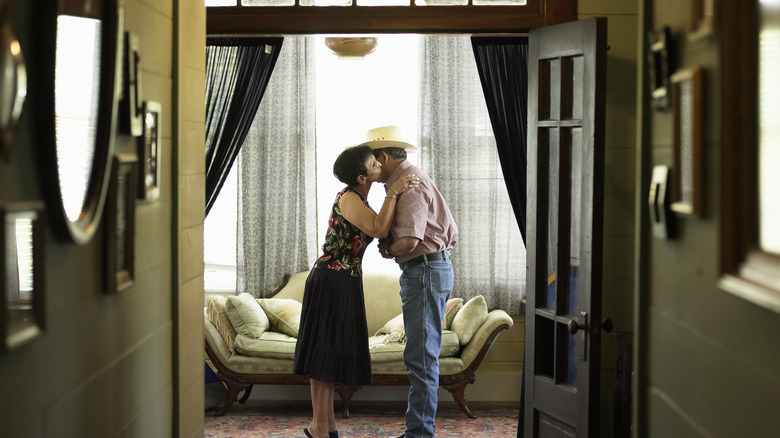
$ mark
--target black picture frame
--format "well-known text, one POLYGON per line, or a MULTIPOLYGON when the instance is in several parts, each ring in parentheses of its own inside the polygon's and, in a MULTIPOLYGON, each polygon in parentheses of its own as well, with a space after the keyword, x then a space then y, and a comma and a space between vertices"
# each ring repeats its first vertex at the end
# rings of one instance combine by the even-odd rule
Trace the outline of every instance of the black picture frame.
POLYGON ((651 105, 653 109, 660 111, 668 111, 671 106, 670 76, 675 69, 674 61, 675 59, 675 47, 671 35, 670 27, 666 26, 658 30, 652 31, 648 33, 648 57, 649 83, 651 95, 651 105))
POLYGON ((160 103, 153 101, 146 101, 143 105, 143 132, 138 141, 138 150, 139 168, 137 185, 138 189, 137 197, 148 201, 159 198, 160 192, 160 160, 161 138, 161 107, 160 103))
POLYGON ((119 102, 119 132, 123 134, 128 134, 135 137, 141 136, 143 131, 143 107, 141 97, 141 72, 139 52, 139 38, 137 34, 130 32, 124 32, 122 79, 121 98, 119 102))
POLYGON ((105 290, 107 294, 116 294, 129 288, 134 284, 135 250, 135 203, 136 171, 137 157, 133 154, 116 154, 114 158, 105 215, 106 219, 105 226, 106 233, 105 244, 105 290))
POLYGON ((44 262, 45 216, 43 202, 32 202, 0 204, 0 217, 2 221, 2 230, 0 234, 0 297, 0 351, 7 352, 27 344, 43 336, 45 329, 44 262))

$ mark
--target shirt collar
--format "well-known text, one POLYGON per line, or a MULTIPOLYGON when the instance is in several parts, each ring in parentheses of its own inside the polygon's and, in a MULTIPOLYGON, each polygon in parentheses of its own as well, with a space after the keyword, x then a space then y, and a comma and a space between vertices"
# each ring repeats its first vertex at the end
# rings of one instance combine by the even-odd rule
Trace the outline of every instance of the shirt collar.
POLYGON ((412 165, 409 161, 405 159, 398 166, 390 176, 385 184, 388 186, 398 180, 412 165))

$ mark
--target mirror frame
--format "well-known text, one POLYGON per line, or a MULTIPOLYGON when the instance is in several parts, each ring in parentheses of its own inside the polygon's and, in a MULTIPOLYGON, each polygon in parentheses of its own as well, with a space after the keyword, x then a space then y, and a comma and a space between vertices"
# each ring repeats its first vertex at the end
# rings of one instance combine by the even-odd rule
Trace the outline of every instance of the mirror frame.
POLYGON ((2 227, 0 234, 0 353, 11 351, 36 340, 42 337, 46 327, 45 312, 44 263, 45 231, 44 206, 42 202, 30 201, 6 204, 0 203, 0 220, 2 227), (31 248, 33 276, 33 283, 32 300, 28 302, 24 301, 8 302, 12 287, 8 280, 11 276, 8 271, 10 255, 7 250, 7 228, 9 221, 22 217, 32 219, 32 244, 31 248), (19 316, 20 311, 23 315, 19 316))
POLYGON ((0 96, 6 95, 0 101, 4 113, 7 113, 8 118, 0 119, 0 156, 9 160, 27 93, 27 70, 22 49, 16 34, 16 30, 12 22, 10 9, 8 4, 1 4, 0 9, 0 63, 8 75, 10 66, 10 79, 13 85, 9 88, 5 82, 0 89, 0 96))
POLYGON ((50 103, 50 121, 43 144, 46 149, 41 156, 51 220, 58 237, 64 240, 84 245, 91 240, 100 224, 111 169, 116 128, 117 96, 118 73, 122 71, 116 67, 123 60, 118 49, 122 43, 121 33, 123 29, 117 0, 100 0, 101 14, 101 33, 100 78, 98 102, 98 118, 92 167, 81 212, 77 220, 70 220, 66 214, 60 182, 57 153, 55 111, 55 80, 57 25, 57 19, 66 4, 69 11, 81 8, 87 10, 94 1, 86 0, 60 0, 47 16, 46 21, 53 32, 47 36, 47 41, 50 46, 50 63, 47 67, 47 99, 50 103))

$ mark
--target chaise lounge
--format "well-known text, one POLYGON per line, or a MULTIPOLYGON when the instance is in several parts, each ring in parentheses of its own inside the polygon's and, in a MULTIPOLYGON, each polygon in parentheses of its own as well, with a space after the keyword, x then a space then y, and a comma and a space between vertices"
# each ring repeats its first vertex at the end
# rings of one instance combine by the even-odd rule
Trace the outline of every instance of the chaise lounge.
MULTIPOLYGON (((283 285, 270 298, 256 299, 247 293, 236 296, 209 296, 204 314, 205 350, 219 379, 227 387, 227 395, 223 405, 214 409, 214 415, 223 415, 238 398, 239 393, 244 392, 240 402, 245 403, 254 384, 284 384, 309 385, 308 376, 293 374, 292 367, 303 292, 308 270, 285 278, 283 285)), ((445 314, 440 367, 440 386, 448 390, 467 417, 477 418, 465 403, 465 387, 475 382, 477 369, 500 332, 512 326, 513 320, 506 312, 500 309, 488 311, 483 296, 477 296, 465 302, 459 298, 449 300, 445 314)), ((397 386, 409 386, 409 381, 402 357, 405 339, 401 314, 400 288, 397 275, 367 274, 363 277, 370 351, 372 362, 372 385, 397 386)), ((362 387, 337 385, 336 390, 342 403, 342 416, 349 419, 352 396, 362 387)))

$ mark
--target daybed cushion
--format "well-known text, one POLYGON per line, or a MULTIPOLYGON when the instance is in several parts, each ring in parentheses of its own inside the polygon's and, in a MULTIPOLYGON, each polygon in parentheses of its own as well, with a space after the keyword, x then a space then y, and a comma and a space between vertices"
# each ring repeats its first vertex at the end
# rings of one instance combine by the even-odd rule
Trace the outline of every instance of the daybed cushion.
POLYGON ((267 331, 261 335, 259 339, 254 339, 240 334, 236 336, 235 343, 235 350, 240 354, 250 356, 279 359, 293 360, 294 356, 297 339, 289 336, 285 334, 272 331, 267 331))
POLYGON ((239 334, 252 338, 257 339, 269 328, 270 324, 266 314, 253 296, 247 293, 243 293, 237 296, 228 296, 225 305, 225 311, 236 332, 239 334))
POLYGON ((268 298, 256 300, 265 312, 270 322, 272 329, 292 337, 297 338, 299 328, 302 304, 294 299, 280 298, 268 298))
POLYGON ((235 353, 234 344, 234 339, 237 334, 225 311, 226 296, 212 295, 207 298, 207 313, 209 320, 215 327, 220 335, 223 339, 227 347, 231 353, 235 353))
POLYGON ((385 335, 383 337, 385 343, 390 342, 405 342, 404 324, 403 317, 403 312, 387 322, 386 324, 375 333, 375 336, 385 335))
MULTIPOLYGON (((369 350, 371 357, 372 363, 384 363, 396 361, 403 361, 403 353, 405 346, 405 342, 387 342, 386 338, 388 334, 369 337, 369 350)), ((442 345, 439 358, 456 356, 460 351, 460 347, 457 335, 453 332, 449 330, 443 330, 442 345)))
POLYGON ((466 345, 486 320, 488 313, 486 302, 482 294, 472 298, 467 302, 463 306, 454 318, 450 329, 457 334, 460 341, 460 345, 466 345))

